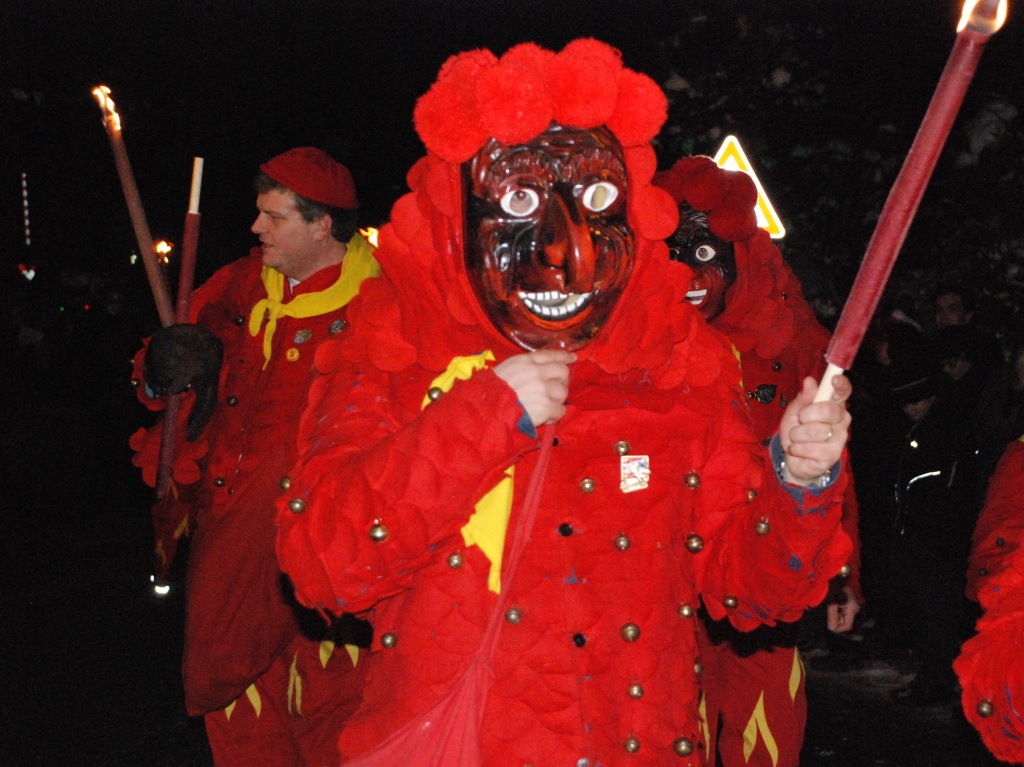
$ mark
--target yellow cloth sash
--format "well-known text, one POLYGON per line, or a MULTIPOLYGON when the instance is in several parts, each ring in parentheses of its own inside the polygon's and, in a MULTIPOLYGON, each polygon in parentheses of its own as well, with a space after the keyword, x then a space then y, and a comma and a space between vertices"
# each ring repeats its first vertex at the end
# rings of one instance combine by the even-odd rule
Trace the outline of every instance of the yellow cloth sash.
POLYGON ((357 233, 348 243, 339 278, 332 286, 322 291, 300 294, 287 303, 281 303, 284 296, 284 274, 265 266, 262 271, 262 278, 268 297, 256 303, 251 312, 249 320, 249 333, 255 337, 263 324, 264 314, 268 315, 264 332, 263 347, 266 368, 272 353, 272 340, 278 320, 281 316, 300 318, 318 316, 342 307, 358 294, 363 281, 380 273, 380 268, 373 256, 374 249, 357 233))
MULTIPOLYGON (((506 469, 504 478, 477 502, 473 515, 461 530, 466 546, 477 545, 491 563, 488 579, 488 588, 496 593, 500 593, 501 584, 500 579, 504 546, 513 498, 514 465, 506 469)), ((444 373, 434 379, 430 388, 437 388, 444 392, 450 390, 456 380, 468 380, 476 370, 486 369, 488 362, 496 361, 493 353, 489 350, 477 355, 454 358, 444 373)), ((426 395, 421 406, 425 408, 432 400, 426 395)))

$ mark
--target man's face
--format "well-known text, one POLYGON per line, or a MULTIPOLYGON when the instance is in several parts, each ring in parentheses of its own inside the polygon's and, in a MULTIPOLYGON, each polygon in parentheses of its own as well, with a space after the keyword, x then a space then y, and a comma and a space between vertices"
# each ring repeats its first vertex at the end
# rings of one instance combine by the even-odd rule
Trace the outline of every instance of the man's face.
POLYGON ((679 205, 680 219, 679 226, 669 242, 671 259, 691 266, 693 276, 687 290, 687 298, 709 322, 725 309, 726 292, 736 279, 736 265, 733 245, 715 236, 708 228, 706 213, 694 210, 685 201, 679 205))
POLYGON ((954 293, 948 293, 937 296, 935 303, 935 324, 938 329, 958 325, 966 325, 969 319, 962 297, 954 293))
POLYGON ((579 349, 587 344, 600 330, 627 284, 634 261, 634 237, 626 221, 627 176, 622 150, 612 134, 604 128, 584 130, 554 126, 528 143, 509 147, 492 139, 464 166, 467 194, 466 267, 475 295, 498 331, 526 350, 549 348, 579 349))
POLYGON ((293 192, 284 190, 272 190, 257 196, 257 206, 259 213, 251 227, 251 231, 259 236, 262 249, 262 261, 264 265, 272 268, 291 278, 301 280, 309 276, 320 268, 313 263, 316 245, 322 238, 322 218, 307 223, 298 210, 293 192))

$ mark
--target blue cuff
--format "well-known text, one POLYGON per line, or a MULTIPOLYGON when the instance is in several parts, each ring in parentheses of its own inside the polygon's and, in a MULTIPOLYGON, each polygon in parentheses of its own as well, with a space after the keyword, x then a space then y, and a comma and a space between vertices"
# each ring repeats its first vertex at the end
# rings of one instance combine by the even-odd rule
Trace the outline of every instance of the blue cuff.
MULTIPOLYGON (((527 412, 523 408, 522 414, 518 421, 517 426, 518 430, 529 438, 534 439, 538 439, 538 433, 535 426, 527 412)), ((517 401, 521 408, 522 408, 522 403, 517 401)))
POLYGON ((780 438, 777 433, 771 439, 768 446, 770 456, 777 478, 782 486, 791 496, 800 508, 799 513, 804 515, 807 504, 807 493, 813 498, 820 497, 824 491, 832 487, 838 479, 841 469, 841 461, 837 461, 819 480, 806 486, 791 485, 783 479, 783 469, 785 462, 785 455, 780 438))

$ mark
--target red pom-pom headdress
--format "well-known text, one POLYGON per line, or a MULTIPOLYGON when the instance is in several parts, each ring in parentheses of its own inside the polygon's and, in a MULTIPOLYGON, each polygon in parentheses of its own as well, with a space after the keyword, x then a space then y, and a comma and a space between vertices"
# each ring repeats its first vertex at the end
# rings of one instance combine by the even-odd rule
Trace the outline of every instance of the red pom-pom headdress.
POLYGON ((527 143, 555 123, 578 129, 609 128, 622 147, 628 178, 627 222, 636 236, 636 259, 628 286, 598 336, 579 353, 581 361, 592 361, 610 374, 647 369, 649 383, 661 389, 686 384, 700 386, 739 376, 734 357, 719 335, 706 332, 696 312, 684 299, 686 283, 671 274, 687 270, 669 259, 664 239, 676 231, 678 208, 668 193, 652 184, 658 161, 650 144, 667 116, 667 99, 651 78, 623 67, 619 51, 593 38, 573 41, 556 54, 529 42, 515 46, 499 58, 486 49, 459 54, 445 62, 433 87, 416 103, 415 126, 429 153, 407 175, 411 192, 396 203, 375 255, 382 268, 382 278, 365 285, 347 309, 354 333, 344 345, 323 345, 317 353, 318 370, 331 369, 334 354, 360 364, 366 359, 382 370, 398 371, 415 363, 430 371, 443 371, 455 356, 488 348, 501 358, 520 351, 493 329, 470 286, 462 253, 465 233, 461 166, 493 138, 509 145, 527 143))
POLYGON ((529 42, 514 46, 499 59, 485 49, 459 54, 446 61, 434 86, 418 100, 414 114, 415 127, 429 152, 447 161, 461 163, 471 158, 491 136, 508 145, 525 143, 557 122, 564 126, 586 129, 606 125, 616 136, 624 148, 644 144, 656 136, 667 115, 667 99, 653 79, 623 67, 619 51, 593 38, 573 41, 557 54, 529 42))
POLYGON ((722 169, 708 156, 692 156, 679 159, 671 169, 657 174, 653 183, 669 192, 677 204, 685 200, 695 210, 707 213, 708 228, 718 237, 731 243, 749 239, 758 229, 755 210, 758 194, 753 180, 744 172, 722 169))
POLYGON ((723 169, 707 156, 681 157, 670 170, 657 173, 652 183, 668 192, 677 203, 686 202, 695 210, 706 212, 708 228, 718 237, 734 244, 737 276, 726 296, 726 309, 710 323, 726 335, 740 352, 754 351, 764 359, 774 359, 799 338, 806 349, 811 347, 826 334, 803 296, 799 282, 766 231, 758 227, 756 217, 757 187, 746 173, 723 169))

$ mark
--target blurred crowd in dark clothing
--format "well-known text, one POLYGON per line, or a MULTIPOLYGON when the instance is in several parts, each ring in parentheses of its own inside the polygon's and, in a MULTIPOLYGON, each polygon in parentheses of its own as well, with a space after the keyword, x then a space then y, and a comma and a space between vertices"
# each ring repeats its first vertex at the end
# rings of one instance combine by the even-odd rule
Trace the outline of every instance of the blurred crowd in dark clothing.
POLYGON ((22 385, 32 381, 47 382, 49 390, 59 386, 62 392, 91 400, 127 383, 130 360, 140 345, 141 338, 156 328, 152 297, 131 279, 110 277, 94 272, 69 270, 57 275, 37 274, 31 282, 13 270, 5 271, 0 282, 0 357, 8 370, 16 371, 22 385))
MULTIPOLYGON (((31 409, 54 435, 47 438, 52 455, 68 451, 73 459, 60 466, 61 477, 81 489, 101 497, 113 482, 136 482, 138 473, 130 464, 129 436, 148 414, 138 405, 131 387, 131 361, 143 338, 155 328, 155 311, 146 284, 86 271, 67 271, 58 275, 39 273, 31 282, 14 270, 0 278, 0 365, 6 373, 0 387, 7 406, 31 409), (53 440, 87 433, 90 449, 61 448, 53 440)), ((17 480, 32 485, 40 480, 28 473, 11 471, 10 467, 28 459, 20 436, 6 428, 0 436, 0 457, 12 462, 8 468, 17 480)))
POLYGON ((1024 350, 1021 337, 1000 338, 972 322, 975 309, 970 294, 958 286, 946 286, 936 293, 923 311, 914 313, 910 300, 897 300, 878 313, 849 375, 855 385, 850 407, 854 420, 850 449, 860 507, 863 583, 868 623, 892 645, 904 648, 913 659, 917 677, 900 695, 913 704, 929 705, 954 701, 958 693, 951 665, 961 644, 970 636, 977 612, 964 594, 972 533, 983 501, 986 484, 1006 444, 1024 435, 1024 350))

